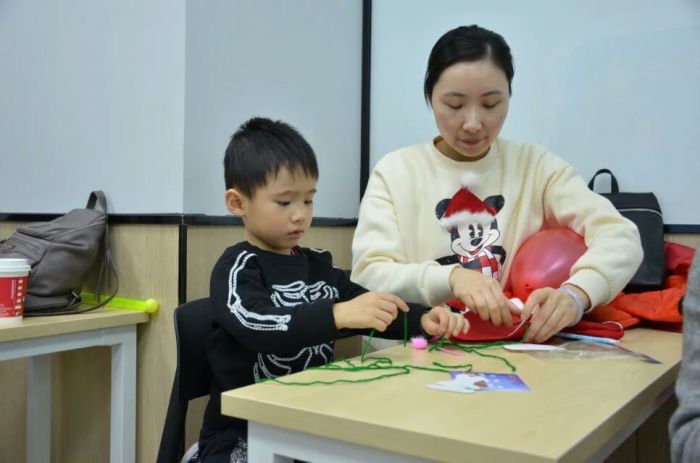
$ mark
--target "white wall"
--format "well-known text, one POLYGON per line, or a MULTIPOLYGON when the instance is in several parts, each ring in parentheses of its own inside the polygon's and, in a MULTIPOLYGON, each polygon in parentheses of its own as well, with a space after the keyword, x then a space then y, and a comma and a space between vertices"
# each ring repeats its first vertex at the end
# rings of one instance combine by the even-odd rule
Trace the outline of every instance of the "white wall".
POLYGON ((700 151, 696 140, 700 117, 700 5, 697 0, 592 0, 586 1, 530 0, 526 2, 462 0, 374 0, 372 36, 371 165, 386 153, 406 145, 428 141, 438 133, 422 94, 423 75, 431 47, 443 32, 460 25, 478 24, 501 33, 511 45, 516 69, 509 117, 502 133, 506 138, 541 143, 571 163, 586 180, 600 167, 608 167, 616 173, 622 189, 629 191, 654 191, 660 200, 666 224, 700 224, 700 202, 696 193, 700 170, 700 151))
POLYGON ((309 142, 317 154, 320 176, 315 204, 315 217, 356 217, 359 203, 362 1, 329 2, 325 0, 237 0, 202 1, 190 1, 187 5, 187 58, 184 191, 184 211, 190 213, 227 214, 224 204, 223 156, 230 137, 239 125, 252 116, 264 116, 284 120, 297 128, 309 142))
MULTIPOLYGON (((250 0, 172 1, 4 0, 0 4, 0 212, 63 212, 83 204, 90 189, 104 189, 115 213, 194 213, 223 214, 222 156, 230 135, 248 116, 263 115, 288 120, 304 134, 317 152, 321 171, 316 216, 355 217, 357 210, 359 186, 361 55, 361 2, 250 0)), ((384 153, 405 145, 429 140, 436 132, 432 116, 422 97, 422 80, 430 47, 443 32, 456 25, 478 23, 502 33, 512 46, 516 62, 513 102, 503 136, 540 143, 571 162, 585 178, 600 166, 614 169, 625 191, 655 191, 661 202, 667 223, 700 224, 700 203, 692 192, 700 172, 698 145, 692 143, 700 115, 700 2, 693 0, 592 0, 587 2, 546 0, 480 2, 475 0, 375 0, 373 4, 371 142, 372 165, 384 153)))
POLYGON ((135 0, 102 1, 4 0, 0 5, 0 212, 63 212, 76 207, 83 207, 91 189, 104 189, 113 212, 125 213, 179 212, 183 202, 183 165, 185 0, 158 0, 143 2, 135 0))
POLYGON ((83 205, 92 189, 105 190, 113 213, 189 213, 228 214, 223 205, 223 152, 236 127, 253 115, 284 119, 299 129, 316 151, 321 173, 314 215, 324 217, 356 217, 359 199, 362 2, 251 0, 172 1, 4 0, 0 6, 0 212, 63 212, 83 205))

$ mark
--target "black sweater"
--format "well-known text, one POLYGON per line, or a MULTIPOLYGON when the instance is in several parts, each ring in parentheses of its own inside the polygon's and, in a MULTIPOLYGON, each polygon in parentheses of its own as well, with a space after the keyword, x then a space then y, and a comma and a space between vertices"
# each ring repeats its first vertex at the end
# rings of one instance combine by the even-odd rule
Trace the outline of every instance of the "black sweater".
MULTIPOLYGON (((246 242, 241 242, 225 250, 213 269, 210 284, 211 308, 214 320, 213 331, 208 343, 208 358, 214 377, 210 399, 205 414, 201 438, 206 439, 227 428, 235 428, 245 433, 245 421, 220 415, 220 392, 255 383, 265 378, 282 376, 332 362, 334 340, 358 334, 368 334, 370 330, 340 330, 336 328, 332 309, 335 303, 348 301, 368 291, 351 281, 345 271, 333 266, 332 257, 328 251, 305 248, 295 248, 296 255, 284 255, 262 250, 246 242)), ((421 334, 420 317, 425 311, 425 307, 411 305, 408 323, 409 335, 421 334)), ((403 316, 401 312, 396 320, 380 336, 388 338, 403 339, 403 316)))

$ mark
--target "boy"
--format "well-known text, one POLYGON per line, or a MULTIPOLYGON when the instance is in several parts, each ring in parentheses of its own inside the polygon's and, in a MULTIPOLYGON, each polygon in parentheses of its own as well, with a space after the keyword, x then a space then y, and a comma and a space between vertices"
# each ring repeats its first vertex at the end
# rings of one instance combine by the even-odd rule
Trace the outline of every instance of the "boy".
POLYGON ((412 311, 399 297, 387 293, 371 292, 351 282, 344 271, 333 266, 330 254, 325 251, 299 247, 298 243, 311 223, 318 171, 314 151, 297 131, 285 123, 262 118, 253 118, 242 125, 233 136, 226 151, 224 162, 226 187, 225 200, 228 210, 243 219, 246 240, 225 250, 212 271, 210 291, 211 305, 215 322, 208 344, 208 357, 214 376, 211 394, 200 436, 200 458, 203 463, 247 461, 246 421, 220 415, 220 392, 329 363, 333 360, 333 343, 335 339, 364 333, 372 329, 398 339, 403 337, 403 317, 397 320, 398 309, 408 313, 409 334, 449 335, 467 331, 466 321, 461 314, 454 314, 445 307, 436 307, 429 311, 415 306, 412 311))

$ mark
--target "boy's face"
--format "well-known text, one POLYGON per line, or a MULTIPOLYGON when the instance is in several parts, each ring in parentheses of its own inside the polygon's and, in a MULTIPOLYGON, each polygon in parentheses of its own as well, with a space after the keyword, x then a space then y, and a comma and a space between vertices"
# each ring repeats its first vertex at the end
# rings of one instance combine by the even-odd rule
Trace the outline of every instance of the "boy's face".
POLYGON ((226 197, 227 208, 244 221, 246 232, 246 239, 253 245, 262 249, 283 254, 290 254, 292 248, 297 246, 303 235, 310 225, 313 215, 313 199, 316 192, 317 179, 307 176, 303 171, 297 171, 293 174, 287 169, 283 168, 262 187, 258 188, 251 199, 234 189, 227 190, 226 197))

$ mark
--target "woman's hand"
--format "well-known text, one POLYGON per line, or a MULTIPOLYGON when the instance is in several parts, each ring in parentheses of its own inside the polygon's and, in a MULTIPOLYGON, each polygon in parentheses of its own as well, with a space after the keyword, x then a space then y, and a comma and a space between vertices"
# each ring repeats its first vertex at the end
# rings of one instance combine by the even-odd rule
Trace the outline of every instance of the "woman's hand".
POLYGON ((421 317, 421 326, 424 332, 431 336, 439 336, 448 338, 461 333, 467 333, 469 329, 469 324, 465 317, 460 313, 454 313, 449 308, 442 306, 436 306, 421 317))
POLYGON ((461 300, 470 311, 478 313, 481 319, 485 321, 489 320, 496 325, 512 326, 512 320, 511 313, 521 313, 504 295, 499 282, 495 279, 484 275, 480 272, 455 266, 449 277, 449 283, 455 297, 461 300))
MULTIPOLYGON (((562 329, 570 325, 578 319, 579 315, 576 303, 571 295, 557 289, 547 287, 535 290, 529 296, 523 308, 521 316, 524 320, 530 318, 530 324, 524 341, 540 343, 545 341, 562 329)), ((590 306, 590 300, 585 292, 574 286, 566 285, 578 293, 584 305, 583 310, 590 306)))

